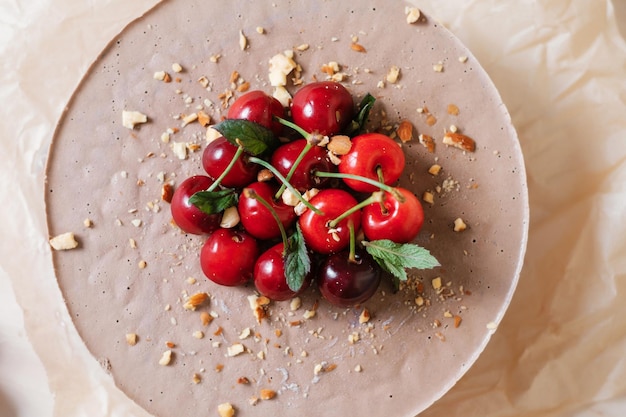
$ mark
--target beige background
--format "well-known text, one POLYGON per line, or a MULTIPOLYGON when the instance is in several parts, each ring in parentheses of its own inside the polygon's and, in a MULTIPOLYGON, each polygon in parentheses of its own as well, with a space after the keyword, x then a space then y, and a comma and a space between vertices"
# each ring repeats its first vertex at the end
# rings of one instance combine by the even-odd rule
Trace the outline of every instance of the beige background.
MULTIPOLYGON (((497 0, 415 0, 416 4, 449 27, 475 54, 497 85, 517 127, 527 166, 531 206, 531 227, 526 263, 512 306, 482 357, 457 385, 422 416, 434 417, 495 417, 514 416, 555 417, 626 416, 626 287, 626 44, 617 24, 626 30, 626 4, 625 0, 528 0, 505 2, 497 0)), ((120 393, 85 349, 72 326, 52 274, 43 209, 43 173, 45 160, 55 123, 77 83, 105 44, 131 20, 150 8, 157 0, 89 0, 7 0, 0 2, 0 103, 0 151, 2 155, 0 190, 4 192, 0 207, 0 416, 112 417, 125 416, 148 417, 120 393)))

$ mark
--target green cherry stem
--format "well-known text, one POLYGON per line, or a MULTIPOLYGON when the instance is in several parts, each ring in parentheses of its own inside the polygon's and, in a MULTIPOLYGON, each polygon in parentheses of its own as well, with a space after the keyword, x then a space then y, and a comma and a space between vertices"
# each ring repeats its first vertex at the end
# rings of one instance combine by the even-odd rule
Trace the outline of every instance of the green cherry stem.
POLYGON ((383 201, 384 195, 382 191, 374 191, 370 197, 364 200, 347 210, 339 216, 333 220, 328 223, 329 228, 335 228, 341 221, 355 212, 368 205, 374 203, 379 203, 383 201))
POLYGON ((224 177, 228 174, 244 151, 244 147, 241 145, 239 145, 237 150, 233 157, 227 166, 217 179, 213 183, 206 191, 214 191, 220 184, 224 177))
POLYGON ((348 258, 349 262, 353 263, 357 263, 356 258, 356 239, 353 221, 351 219, 348 224, 349 232, 349 256, 348 258))
POLYGON ((300 192, 295 189, 280 173, 276 168, 266 161, 262 159, 255 157, 250 157, 248 160, 251 162, 256 163, 271 171, 274 176, 285 186, 294 195, 307 207, 319 215, 323 214, 320 210, 315 207, 302 196, 300 192))
POLYGON ((326 172, 318 171, 313 174, 319 177, 329 178, 350 179, 367 183, 375 186, 379 188, 384 191, 388 192, 394 196, 399 202, 403 203, 405 200, 404 196, 395 188, 378 181, 366 177, 353 174, 326 172))
MULTIPOLYGON (((289 171, 285 177, 288 183, 290 181, 297 168, 310 149, 320 143, 323 138, 321 135, 307 132, 296 124, 288 120, 278 117, 274 117, 278 122, 296 131, 306 139, 306 144, 292 165, 289 171)), ((280 198, 286 187, 284 182, 274 197, 280 198)))
POLYGON ((269 211, 276 222, 279 228, 283 245, 283 258, 285 255, 287 250, 288 244, 288 240, 287 235, 285 229, 276 212, 268 201, 267 201, 255 191, 249 188, 244 188, 243 195, 247 198, 254 199, 264 206, 269 211))

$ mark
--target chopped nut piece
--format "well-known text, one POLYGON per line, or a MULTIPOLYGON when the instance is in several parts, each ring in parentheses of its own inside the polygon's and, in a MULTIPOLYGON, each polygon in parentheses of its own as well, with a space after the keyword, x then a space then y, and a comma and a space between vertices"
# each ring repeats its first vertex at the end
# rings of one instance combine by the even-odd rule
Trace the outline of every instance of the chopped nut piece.
POLYGON ((468 57, 466 56, 461 56, 458 58, 459 62, 464 63, 466 63, 468 61, 468 57))
POLYGON ((316 311, 314 310, 306 310, 304 314, 303 313, 303 318, 306 319, 310 319, 316 316, 316 311))
POLYGON ((193 336, 193 337, 197 339, 201 339, 204 338, 204 333, 202 331, 196 330, 198 331, 194 331, 193 336))
POLYGON ((235 415, 235 410, 231 403, 223 403, 218 405, 218 413, 219 417, 234 417, 235 415))
POLYGON ((181 126, 184 127, 191 123, 196 122, 194 121, 198 120, 198 115, 197 113, 193 113, 183 117, 181 126))
POLYGON ((442 287, 442 281, 441 277, 437 277, 433 279, 432 278, 431 284, 433 288, 433 289, 438 290, 442 287))
POLYGON ((199 384, 201 382, 201 378, 200 374, 196 373, 194 373, 192 377, 192 382, 195 384, 199 384))
POLYGON ((203 326, 206 326, 212 322, 214 318, 207 312, 202 312, 200 315, 201 322, 203 326))
POLYGON ((240 217, 236 206, 231 206, 224 210, 221 221, 220 226, 223 228, 232 228, 236 226, 240 221, 240 217))
POLYGON ((357 52, 361 53, 365 53, 366 51, 366 50, 361 44, 354 42, 351 45, 351 49, 357 52))
POLYGON ((301 305, 301 299, 298 297, 294 297, 290 302, 290 309, 291 311, 295 311, 299 309, 301 305))
POLYGON ((70 232, 65 233, 61 234, 54 237, 49 240, 49 243, 54 250, 68 250, 76 248, 78 246, 78 242, 75 237, 74 233, 70 232))
POLYGON ((259 26, 257 27, 256 28, 256 32, 259 34, 265 34, 265 29, 263 27, 259 26))
POLYGON ((205 292, 199 292, 190 296, 187 300, 183 307, 187 310, 194 310, 199 306, 203 304, 209 297, 209 295, 205 292))
POLYGON ((400 124, 397 129, 396 132, 398 136, 403 143, 407 142, 413 139, 413 125, 407 120, 403 120, 400 124))
POLYGON ((400 68, 396 66, 392 66, 388 71, 386 77, 386 81, 392 84, 394 84, 399 80, 400 72, 400 68))
POLYGON ((170 146, 173 152, 178 159, 182 160, 186 160, 188 155, 188 151, 187 144, 183 142, 173 142, 170 146))
POLYGON ((181 65, 177 63, 173 63, 172 66, 172 70, 177 73, 179 73, 183 71, 183 69, 181 65))
POLYGON ((435 143, 432 137, 428 135, 422 134, 421 133, 418 137, 420 144, 421 144, 431 153, 433 153, 435 149, 435 143))
POLYGON ((467 229, 467 225, 466 224, 461 217, 454 220, 454 229, 452 229, 456 232, 461 232, 467 229))
POLYGON ((248 40, 246 36, 244 35, 243 31, 240 31, 239 34, 239 46, 242 51, 244 51, 248 46, 248 40))
POLYGON ((135 126, 139 124, 146 123, 147 121, 147 116, 137 111, 128 111, 124 110, 122 113, 122 125, 129 129, 134 129, 135 126))
POLYGON ((449 132, 444 135, 443 139, 443 143, 457 148, 466 151, 471 152, 475 152, 475 141, 467 135, 451 132, 449 132))
POLYGON ((170 203, 172 199, 174 191, 173 187, 171 183, 165 183, 162 185, 161 194, 161 199, 166 202, 170 203))
POLYGON ((199 111, 197 114, 197 119, 199 124, 203 127, 207 127, 210 123, 211 122, 211 118, 207 113, 203 111, 199 111))
POLYGON ((425 193, 424 191, 423 198, 422 196, 423 201, 429 204, 434 204, 434 196, 432 192, 428 191, 426 191, 425 193))
POLYGON ((171 363, 172 357, 172 351, 170 350, 164 351, 159 361, 159 365, 166 366, 167 366, 171 363))
POLYGON ((421 10, 415 7, 407 7, 409 6, 405 7, 406 20, 408 24, 412 24, 417 22, 420 18, 421 14, 421 10))
POLYGON ((341 135, 337 135, 330 138, 330 141, 327 146, 327 149, 331 152, 336 155, 346 155, 350 151, 352 143, 349 136, 341 135))
POLYGON ((280 86, 287 86, 287 75, 293 71, 297 66, 296 62, 291 58, 283 54, 276 54, 270 59, 269 64, 269 76, 270 84, 275 87, 280 86))
POLYGON ((220 138, 222 136, 220 132, 213 128, 214 127, 209 126, 206 131, 205 138, 207 143, 209 143, 216 139, 220 138))
POLYGON ((433 65, 433 70, 440 73, 444 71, 444 67, 442 62, 440 62, 438 63, 433 65))
POLYGON ((359 317, 359 323, 362 324, 369 322, 371 316, 368 310, 364 308, 359 317))
POLYGON ((139 260, 138 267, 141 269, 145 269, 147 266, 147 262, 145 260, 141 260, 140 262, 139 260))
POLYGON ((428 170, 428 173, 434 176, 438 175, 440 172, 442 168, 441 166, 437 164, 433 164, 428 170))
POLYGON ((362 366, 360 365, 356 365, 354 369, 354 371, 358 373, 362 372, 362 366))
POLYGON ((262 389, 260 392, 260 398, 263 400, 270 400, 276 397, 277 394, 276 391, 269 389, 262 389))
POLYGON ((461 325, 462 319, 459 315, 456 315, 452 318, 454 318, 454 327, 457 328, 461 325))
POLYGON ((423 306, 425 301, 424 302, 424 298, 422 296, 418 296, 415 300, 415 304, 419 307, 423 306))
POLYGON ((134 333, 129 333, 125 336, 127 344, 130 346, 135 346, 137 342, 137 335, 134 333))
POLYGON ((240 343, 234 343, 234 344, 228 347, 227 350, 227 354, 229 357, 233 357, 243 353, 245 352, 245 347, 240 343))
POLYGON ((456 116, 457 115, 459 115, 460 111, 458 107, 454 104, 450 104, 447 106, 447 110, 448 114, 456 116))

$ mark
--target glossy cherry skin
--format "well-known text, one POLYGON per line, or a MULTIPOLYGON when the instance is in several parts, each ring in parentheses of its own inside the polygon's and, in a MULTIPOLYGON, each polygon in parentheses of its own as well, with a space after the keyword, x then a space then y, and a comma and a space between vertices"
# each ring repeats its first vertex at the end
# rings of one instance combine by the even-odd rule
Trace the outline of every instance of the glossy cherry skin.
MULTIPOLYGON (((339 173, 359 175, 375 180, 379 180, 377 171, 380 166, 384 179, 384 183, 388 185, 395 183, 400 177, 405 167, 405 156, 403 151, 399 144, 387 136, 377 133, 367 133, 356 136, 352 140, 352 146, 349 152, 340 158, 339 173)), ((361 181, 348 179, 343 180, 352 189, 359 192, 372 192, 379 189, 375 186, 361 181)))
POLYGON ((374 295, 381 281, 381 269, 373 258, 366 251, 357 251, 354 262, 349 260, 349 255, 347 250, 331 255, 321 264, 317 276, 320 291, 324 298, 332 304, 341 307, 351 307, 365 302, 374 295))
POLYGON ((220 228, 211 234, 207 239, 200 252, 200 260, 201 268, 206 277, 215 283, 226 286, 238 286, 246 283, 253 277, 254 266, 259 254, 257 240, 245 232, 240 230, 220 228))
MULTIPOLYGON (((318 177, 313 174, 317 171, 326 172, 333 172, 337 170, 335 165, 330 161, 324 148, 319 146, 312 146, 300 162, 290 180, 291 185, 301 192, 314 188, 322 188, 329 183, 329 178, 318 177)), ((271 163, 283 176, 287 176, 294 163, 307 143, 306 139, 298 139, 282 145, 274 151, 271 159, 271 163)))
POLYGON ((348 246, 350 233, 349 228, 349 224, 351 221, 355 231, 359 229, 361 220, 361 214, 358 210, 342 220, 331 230, 328 224, 329 223, 357 204, 357 200, 348 192, 340 189, 323 189, 309 201, 312 206, 320 210, 323 214, 317 214, 313 211, 309 209, 302 214, 299 219, 299 224, 306 244, 308 248, 318 253, 327 254, 338 252, 348 246))
MULTIPOLYGON (((203 167, 206 172, 211 178, 216 179, 223 173, 234 157, 239 147, 232 144, 224 137, 219 137, 209 143, 203 151, 202 162, 203 167)), ((226 176, 221 181, 222 186, 234 188, 241 188, 256 180, 256 177, 259 170, 259 165, 246 162, 247 154, 243 153, 238 159, 226 176)))
MULTIPOLYGON (((271 213, 265 206, 256 199, 247 197, 242 192, 238 204, 238 208, 241 224, 248 233, 258 239, 267 240, 277 238, 281 236, 279 227, 271 213)), ((277 201, 273 197, 279 188, 268 182, 255 182, 245 187, 251 189, 273 207, 285 229, 287 229, 292 226, 296 219, 296 215, 293 208, 284 204, 281 200, 277 201)))
POLYGON ((274 116, 284 118, 285 116, 285 110, 281 103, 275 98, 266 94, 265 92, 259 90, 256 90, 245 93, 233 102, 228 111, 226 119, 243 119, 255 122, 273 131, 275 135, 279 136, 283 129, 283 125, 275 120, 274 116))
POLYGON ((327 81, 309 83, 301 88, 294 94, 291 107, 291 115, 295 123, 309 133, 317 132, 323 135, 334 135, 344 130, 351 121, 354 115, 354 103, 350 92, 342 85, 336 82, 327 81))
POLYGON ((254 284, 259 293, 275 301, 283 301, 292 298, 308 286, 309 279, 305 279, 303 286, 298 292, 294 292, 289 288, 285 274, 283 251, 284 245, 280 243, 271 247, 259 256, 254 268, 254 284))
POLYGON ((214 181, 207 176, 197 175, 185 179, 176 189, 172 197, 171 204, 171 213, 174 221, 183 231, 193 234, 197 234, 210 233, 214 231, 220 226, 221 218, 221 214, 206 214, 189 202, 189 198, 197 192, 206 190, 214 181))
POLYGON ((391 193, 385 193, 383 204, 385 210, 384 213, 379 203, 374 203, 362 208, 361 227, 368 240, 390 239, 398 243, 407 243, 415 239, 422 227, 424 220, 424 214, 422 205, 415 195, 410 190, 399 187, 395 188, 404 196, 405 201, 401 203, 391 193))

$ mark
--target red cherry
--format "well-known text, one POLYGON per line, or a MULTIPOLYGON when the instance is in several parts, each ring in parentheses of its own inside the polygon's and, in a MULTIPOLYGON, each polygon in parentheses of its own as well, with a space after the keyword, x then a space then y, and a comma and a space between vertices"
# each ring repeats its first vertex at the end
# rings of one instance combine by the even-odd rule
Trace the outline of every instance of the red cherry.
POLYGON ((255 264, 259 252, 256 240, 244 231, 220 228, 209 236, 202 249, 200 255, 200 260, 201 268, 208 279, 218 284, 228 286, 235 286, 244 284, 252 278, 255 264))
MULTIPOLYGON (((264 205, 254 198, 246 197, 242 192, 238 204, 238 208, 241 224, 247 232, 258 239, 267 240, 277 238, 281 236, 280 229, 277 223, 271 213, 264 205)), ((256 182, 247 186, 267 202, 271 204, 278 216, 285 229, 289 228, 295 221, 296 217, 293 207, 288 206, 281 201, 274 200, 274 196, 279 188, 267 182, 256 182)))
POLYGON ((255 90, 246 93, 234 101, 230 107, 227 114, 227 119, 243 119, 255 122, 273 131, 278 136, 282 131, 283 125, 277 121, 274 117, 285 118, 285 110, 280 102, 275 98, 266 94, 263 91, 255 90))
MULTIPOLYGON (((204 169, 211 178, 216 179, 220 177, 237 153, 238 147, 229 142, 225 137, 219 137, 209 143, 203 152, 202 163, 204 169)), ((226 187, 239 188, 243 187, 256 180, 256 177, 259 170, 259 165, 246 162, 246 156, 244 152, 237 160, 231 169, 221 181, 220 184, 226 187)))
POLYGON ((365 251, 356 251, 354 260, 350 260, 348 252, 343 251, 329 256, 321 265, 318 274, 319 289, 324 298, 332 304, 342 307, 348 307, 363 303, 374 295, 381 281, 381 270, 375 260, 365 251))
MULTIPOLYGON (((315 171, 328 172, 332 172, 336 171, 336 166, 330 161, 324 148, 317 146, 312 146, 300 162, 289 181, 294 188, 301 192, 314 188, 321 188, 329 182, 329 178, 322 178, 314 175, 315 171)), ((307 144, 306 139, 299 139, 282 145, 274 151, 271 159, 271 163, 282 175, 286 177, 298 157, 307 144)))
MULTIPOLYGON (((298 294, 289 288, 285 274, 283 252, 283 242, 273 246, 262 254, 261 254, 256 263, 254 269, 254 283, 259 293, 275 301, 281 301, 289 299, 298 294)), ((307 286, 308 279, 305 279, 305 283, 301 291, 307 286)))
MULTIPOLYGON (((401 147, 393 140, 387 136, 377 133, 367 133, 353 137, 350 151, 342 157, 339 166, 339 172, 343 174, 350 174, 362 176, 375 180, 379 180, 378 171, 380 169, 384 179, 384 183, 388 185, 395 183, 400 177, 405 167, 405 156, 401 147)), ((349 187, 358 192, 372 192, 377 190, 376 186, 360 181, 346 178, 344 181, 349 187)))
POLYGON ((413 240, 418 234, 423 224, 424 218, 423 208, 420 202, 414 194, 410 191, 400 187, 395 188, 405 198, 404 202, 399 202, 391 193, 385 193, 383 203, 384 213, 379 203, 374 203, 362 208, 361 227, 368 240, 390 239, 397 243, 407 243, 413 240))
POLYGON ((292 117, 295 123, 307 132, 315 132, 325 135, 333 135, 339 133, 348 126, 354 116, 354 103, 350 92, 342 85, 336 82, 327 81, 308 83, 293 95, 291 110, 292 117))
POLYGON ((189 202, 189 198, 198 191, 203 191, 213 184, 213 180, 207 176, 197 175, 185 179, 177 188, 172 196, 171 205, 171 213, 175 223, 185 232, 195 234, 211 233, 219 227, 221 220, 221 214, 206 214, 189 202))
POLYGON ((323 189, 309 201, 312 206, 320 210, 323 214, 317 214, 310 209, 300 216, 299 222, 306 245, 312 250, 319 253, 324 254, 334 253, 340 251, 349 245, 350 237, 349 224, 352 223, 354 230, 358 230, 360 226, 361 216, 360 211, 356 211, 340 221, 338 224, 331 228, 329 224, 338 217, 359 203, 349 192, 339 189, 323 189))

